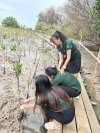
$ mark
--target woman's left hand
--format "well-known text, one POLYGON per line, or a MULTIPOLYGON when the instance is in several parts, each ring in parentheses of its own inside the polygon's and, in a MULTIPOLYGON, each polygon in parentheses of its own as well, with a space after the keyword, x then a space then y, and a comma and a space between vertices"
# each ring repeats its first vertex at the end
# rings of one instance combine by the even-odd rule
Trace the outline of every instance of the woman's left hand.
POLYGON ((25 104, 24 104, 20 106, 21 111, 22 110, 25 109, 25 104))
POLYGON ((65 73, 64 70, 63 66, 60 70, 60 73, 63 74, 65 73))

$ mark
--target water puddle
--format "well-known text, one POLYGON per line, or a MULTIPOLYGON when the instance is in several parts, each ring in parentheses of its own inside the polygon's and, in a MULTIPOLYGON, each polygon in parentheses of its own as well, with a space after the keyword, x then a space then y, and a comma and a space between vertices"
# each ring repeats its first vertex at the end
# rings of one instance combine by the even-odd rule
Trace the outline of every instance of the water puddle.
POLYGON ((36 109, 36 113, 34 114, 33 110, 28 110, 24 113, 27 113, 27 117, 22 121, 22 127, 24 131, 24 133, 46 133, 46 131, 44 127, 43 128, 44 118, 40 109, 36 109))

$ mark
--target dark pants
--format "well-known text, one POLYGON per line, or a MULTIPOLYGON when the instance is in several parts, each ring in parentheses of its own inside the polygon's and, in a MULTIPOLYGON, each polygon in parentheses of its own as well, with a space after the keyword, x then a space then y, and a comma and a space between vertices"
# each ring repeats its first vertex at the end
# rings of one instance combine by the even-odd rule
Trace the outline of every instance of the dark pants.
POLYGON ((73 106, 70 110, 66 110, 62 112, 56 112, 52 111, 49 107, 47 110, 47 116, 46 114, 48 121, 50 119, 54 119, 63 124, 67 124, 71 122, 73 119, 75 115, 75 107, 73 106))
POLYGON ((72 98, 75 97, 79 96, 81 93, 81 91, 79 91, 70 87, 64 86, 58 86, 61 88, 68 94, 68 96, 72 98))

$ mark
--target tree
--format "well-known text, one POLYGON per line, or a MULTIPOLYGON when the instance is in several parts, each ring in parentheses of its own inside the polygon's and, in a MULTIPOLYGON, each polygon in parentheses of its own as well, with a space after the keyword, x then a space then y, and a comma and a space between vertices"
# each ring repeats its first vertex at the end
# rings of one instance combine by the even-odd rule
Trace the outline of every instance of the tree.
POLYGON ((2 26, 6 27, 10 27, 17 28, 19 27, 19 25, 16 19, 12 17, 5 17, 7 18, 3 19, 2 24, 2 26))
POLYGON ((100 35, 100 0, 95 0, 95 5, 93 7, 93 18, 95 22, 95 29, 98 35, 100 35))
POLYGON ((51 24, 58 24, 59 22, 60 20, 61 22, 61 17, 57 11, 56 12, 55 8, 51 7, 44 12, 40 12, 39 16, 38 14, 39 19, 38 17, 38 22, 42 22, 48 24, 46 25, 51 24))
POLYGON ((91 41, 94 37, 94 32, 93 28, 94 26, 94 22, 92 18, 91 17, 91 12, 93 5, 93 0, 68 0, 68 2, 64 7, 64 12, 66 16, 65 18, 68 19, 70 19, 72 23, 70 26, 72 28, 73 26, 73 29, 77 32, 77 36, 78 40, 80 36, 79 33, 80 35, 80 29, 82 34, 82 32, 86 32, 86 35, 88 35, 84 37, 88 37, 83 39, 91 39, 91 41))

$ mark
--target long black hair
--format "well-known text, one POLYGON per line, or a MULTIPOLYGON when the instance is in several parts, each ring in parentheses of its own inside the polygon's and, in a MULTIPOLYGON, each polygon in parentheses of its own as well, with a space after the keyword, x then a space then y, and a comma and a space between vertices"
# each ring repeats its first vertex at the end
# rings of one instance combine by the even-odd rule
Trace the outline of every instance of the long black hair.
POLYGON ((56 76, 56 75, 58 72, 57 68, 55 67, 49 67, 45 69, 45 73, 49 76, 56 76))
POLYGON ((60 37, 60 39, 63 43, 66 39, 67 41, 67 37, 62 33, 63 32, 57 31, 51 36, 50 41, 54 43, 54 38, 59 39, 60 37))
POLYGON ((55 105, 56 107, 61 109, 62 111, 61 106, 59 100, 59 98, 63 99, 66 103, 70 104, 70 102, 71 102, 69 97, 62 89, 54 87, 50 82, 47 76, 45 75, 39 75, 36 79, 35 86, 36 84, 36 90, 35 94, 36 98, 34 109, 35 109, 36 105, 38 104, 38 100, 40 101, 42 109, 43 109, 44 113, 46 113, 46 109, 47 107, 51 107, 52 109, 53 105, 49 102, 48 93, 49 93, 51 94, 55 102, 55 105))

